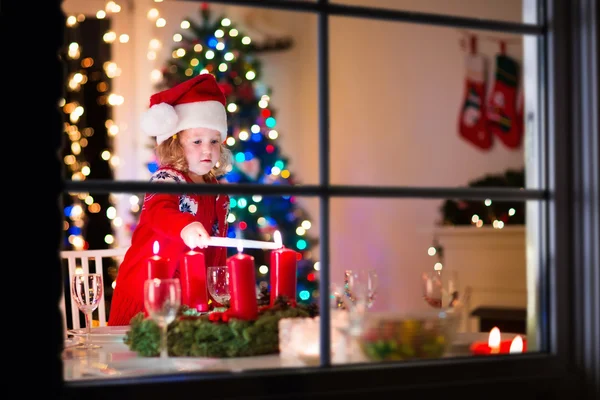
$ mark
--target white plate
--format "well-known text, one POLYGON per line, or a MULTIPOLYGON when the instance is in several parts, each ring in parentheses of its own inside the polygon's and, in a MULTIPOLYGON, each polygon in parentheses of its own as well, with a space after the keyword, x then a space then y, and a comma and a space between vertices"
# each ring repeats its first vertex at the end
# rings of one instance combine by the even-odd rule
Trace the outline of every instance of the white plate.
MULTIPOLYGON (((91 329, 90 337, 93 342, 100 343, 104 343, 113 342, 122 343, 126 333, 130 330, 130 326, 106 326, 102 327, 96 327, 91 329)), ((70 335, 77 337, 81 340, 85 340, 86 336, 86 331, 85 327, 80 329, 73 329, 66 332, 70 335)))

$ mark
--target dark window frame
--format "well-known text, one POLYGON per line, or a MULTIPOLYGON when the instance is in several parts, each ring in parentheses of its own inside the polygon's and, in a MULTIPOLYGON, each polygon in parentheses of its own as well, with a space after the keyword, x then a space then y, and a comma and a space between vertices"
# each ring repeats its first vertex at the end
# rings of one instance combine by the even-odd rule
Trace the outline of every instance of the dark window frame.
MULTIPOLYGON (((600 220, 598 216, 599 163, 598 134, 598 6, 593 0, 541 1, 540 14, 542 25, 533 27, 503 22, 336 5, 319 0, 315 3, 299 1, 233 1, 221 0, 214 3, 232 4, 316 12, 319 19, 319 152, 320 168, 319 185, 286 188, 254 185, 227 188, 228 193, 288 194, 319 196, 321 205, 321 263, 327 273, 329 257, 329 198, 341 196, 443 198, 452 197, 473 198, 492 197, 542 200, 545 206, 540 208, 540 234, 545 236, 540 253, 540 296, 543 316, 541 344, 548 352, 496 358, 473 358, 351 366, 329 366, 328 340, 322 340, 321 368, 313 368, 251 371, 243 373, 198 373, 159 378, 155 377, 62 383, 64 396, 127 398, 133 396, 151 398, 191 394, 206 397, 300 398, 363 397, 371 393, 378 395, 417 394, 421 396, 457 394, 462 395, 530 395, 557 398, 564 393, 576 398, 580 394, 599 394, 600 333, 598 303, 600 258, 598 254, 600 220), (545 189, 531 189, 517 192, 504 190, 478 191, 467 188, 377 188, 329 185, 328 30, 328 15, 341 15, 514 32, 539 35, 541 75, 540 80, 540 132, 544 132, 541 173, 545 189)), ((147 191, 149 184, 138 182, 63 182, 58 169, 55 178, 61 181, 60 191, 134 192, 147 191)), ((321 298, 322 331, 329 332, 327 303, 321 298)), ((56 99, 63 94, 59 87, 48 104, 56 111, 56 99)), ((185 187, 200 193, 215 192, 213 187, 185 187)), ((50 120, 56 127, 56 135, 63 134, 57 123, 58 113, 50 120)), ((54 249, 52 256, 59 272, 58 249, 54 249)), ((321 289, 328 289, 328 276, 321 280, 321 289)), ((64 26, 64 14, 52 23, 64 26)), ((56 327, 61 325, 55 303, 56 327)), ((60 62, 52 60, 59 76, 60 62)), ((52 43, 55 54, 62 43, 52 43)), ((56 235, 54 224, 48 231, 56 235)), ((177 192, 173 187, 164 191, 177 192)), ((61 216, 59 208, 54 215, 61 216)))

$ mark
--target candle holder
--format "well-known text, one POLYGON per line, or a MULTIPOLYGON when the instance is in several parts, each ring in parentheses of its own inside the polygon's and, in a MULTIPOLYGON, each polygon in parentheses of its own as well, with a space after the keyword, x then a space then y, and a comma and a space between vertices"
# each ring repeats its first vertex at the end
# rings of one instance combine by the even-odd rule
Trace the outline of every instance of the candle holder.
MULTIPOLYGON (((320 356, 320 316, 312 318, 283 318, 278 321, 279 351, 283 365, 295 365, 300 364, 312 366, 319 364, 320 356)), ((347 361, 348 357, 347 350, 346 338, 342 331, 348 325, 348 314, 342 310, 332 310, 331 315, 331 356, 333 362, 341 363, 347 361)))

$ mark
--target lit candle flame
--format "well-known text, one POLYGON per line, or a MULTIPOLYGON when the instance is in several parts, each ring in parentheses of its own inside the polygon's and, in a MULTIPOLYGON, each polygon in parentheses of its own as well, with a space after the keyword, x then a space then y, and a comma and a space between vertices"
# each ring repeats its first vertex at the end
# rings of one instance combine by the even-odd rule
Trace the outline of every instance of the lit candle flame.
POLYGON ((153 244, 153 251, 154 255, 157 255, 159 251, 159 245, 158 241, 155 241, 153 244))
POLYGON ((243 245, 241 240, 240 240, 237 247, 238 253, 242 253, 243 251, 243 245))
POLYGON ((501 334, 499 328, 495 327, 490 331, 490 332, 488 340, 488 346, 489 346, 491 350, 496 352, 499 350, 501 341, 501 334))
POLYGON ((303 355, 313 357, 318 357, 320 353, 320 349, 318 344, 311 344, 301 350, 303 354, 303 355))
POLYGON ((523 351, 523 341, 522 336, 518 335, 512 340, 510 348, 509 353, 513 354, 514 353, 522 353, 523 351))
POLYGON ((283 247, 281 233, 277 230, 276 230, 273 235, 274 237, 274 241, 279 247, 283 247))

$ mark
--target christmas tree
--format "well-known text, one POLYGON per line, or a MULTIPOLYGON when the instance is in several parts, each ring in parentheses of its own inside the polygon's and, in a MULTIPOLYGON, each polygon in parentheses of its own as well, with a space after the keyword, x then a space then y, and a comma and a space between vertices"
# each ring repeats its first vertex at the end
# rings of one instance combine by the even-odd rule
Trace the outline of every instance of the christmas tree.
MULTIPOLYGON (((223 183, 240 183, 290 185, 295 183, 294 175, 288 168, 288 158, 283 155, 277 143, 278 136, 276 114, 270 103, 271 90, 261 83, 261 63, 257 56, 260 52, 284 49, 290 45, 289 40, 273 41, 267 46, 256 45, 229 19, 223 16, 213 18, 208 5, 202 4, 199 10, 199 20, 186 19, 181 22, 182 31, 174 35, 175 44, 171 56, 162 70, 163 78, 156 89, 161 90, 168 88, 199 74, 209 73, 215 76, 227 99, 228 123, 228 136, 226 143, 234 155, 234 166, 223 178, 223 183)), ((232 196, 229 218, 228 237, 272 241, 275 230, 280 232, 285 246, 298 251, 298 272, 297 303, 315 303, 318 296, 317 264, 312 258, 311 248, 317 243, 307 235, 311 225, 309 215, 297 205, 297 199, 293 196, 232 196)), ((270 251, 245 249, 245 253, 252 255, 255 259, 257 283, 263 295, 268 295, 270 251)), ((155 161, 147 165, 151 173, 157 169, 155 161)), ((230 249, 231 256, 236 249, 230 249)))

